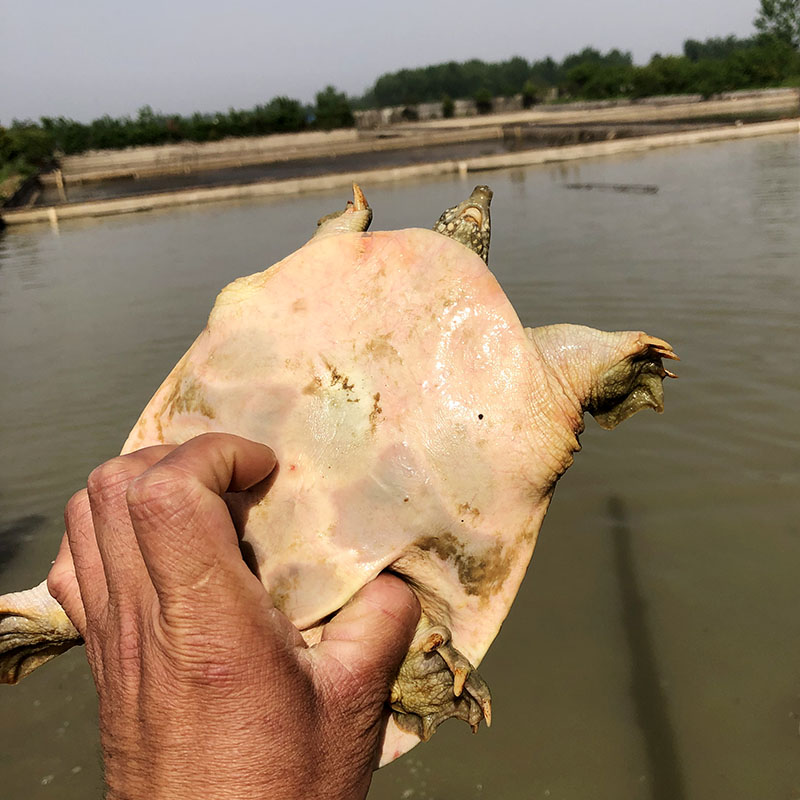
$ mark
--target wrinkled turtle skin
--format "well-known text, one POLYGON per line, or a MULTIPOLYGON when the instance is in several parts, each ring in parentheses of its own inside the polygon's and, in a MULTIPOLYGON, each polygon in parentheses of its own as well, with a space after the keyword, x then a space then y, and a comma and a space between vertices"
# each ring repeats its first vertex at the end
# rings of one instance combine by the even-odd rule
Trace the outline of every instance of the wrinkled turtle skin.
MULTIPOLYGON (((415 229, 366 233, 372 214, 359 188, 344 212, 323 217, 312 240, 268 270, 235 281, 220 293, 206 327, 155 394, 131 432, 122 452, 160 443, 180 443, 205 432, 224 431, 270 444, 279 456, 279 467, 270 490, 244 493, 231 506, 247 558, 277 604, 314 644, 323 622, 384 569, 404 577, 418 595, 424 614, 388 701, 392 710, 383 747, 382 764, 396 758, 450 717, 460 717, 475 729, 492 714, 489 690, 476 669, 505 619, 524 575, 557 480, 571 464, 587 410, 609 429, 644 406, 663 410, 663 358, 676 358, 668 343, 641 332, 607 333, 571 324, 525 329, 488 267, 490 189, 478 186, 469 198, 443 214, 433 230, 415 229)), ((0 675, 12 683, 79 640, 77 632, 44 586, 0 598, 0 675)))

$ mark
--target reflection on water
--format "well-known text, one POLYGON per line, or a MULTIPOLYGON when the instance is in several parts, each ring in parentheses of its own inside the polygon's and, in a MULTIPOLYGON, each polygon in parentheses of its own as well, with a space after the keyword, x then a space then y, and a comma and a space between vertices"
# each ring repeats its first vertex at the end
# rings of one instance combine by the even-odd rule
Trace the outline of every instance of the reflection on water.
POLYGON ((34 534, 39 531, 46 521, 46 516, 39 514, 29 514, 22 517, 11 520, 0 527, 0 577, 2 576, 2 572, 10 568, 15 557, 21 549, 29 542, 34 534))
POLYGON ((615 563, 620 592, 622 624, 629 650, 631 670, 631 690, 637 721, 643 737, 651 781, 653 800, 685 800, 686 796, 675 733, 669 718, 668 704, 662 684, 657 657, 653 647, 653 636, 649 629, 646 604, 641 591, 633 554, 633 539, 635 535, 631 529, 625 504, 618 496, 611 496, 608 501, 608 512, 612 523, 611 530, 615 563))
MULTIPOLYGON (((643 329, 670 340, 682 357, 680 381, 669 383, 664 417, 643 413, 609 434, 589 421, 581 452, 556 492, 528 578, 481 671, 493 689, 495 722, 475 737, 454 723, 375 778, 370 798, 710 798, 796 797, 800 789, 800 637, 796 628, 800 596, 800 461, 796 414, 800 393, 796 351, 800 279, 800 140, 787 136, 473 177, 367 188, 378 229, 433 224, 440 212, 484 180, 494 188, 492 267, 527 326, 569 321, 607 329, 643 329), (564 183, 658 184, 657 196, 568 191, 564 183)), ((117 451, 143 405, 204 324, 213 296, 225 283, 280 259, 307 239, 320 215, 342 206, 340 192, 62 224, 58 234, 46 227, 7 230, 0 238, 0 448, 1 591, 41 581, 61 537, 63 504, 95 465, 117 451)), ((101 796, 94 699, 82 652, 77 649, 0 695, 0 777, 5 797, 82 799, 101 796)))

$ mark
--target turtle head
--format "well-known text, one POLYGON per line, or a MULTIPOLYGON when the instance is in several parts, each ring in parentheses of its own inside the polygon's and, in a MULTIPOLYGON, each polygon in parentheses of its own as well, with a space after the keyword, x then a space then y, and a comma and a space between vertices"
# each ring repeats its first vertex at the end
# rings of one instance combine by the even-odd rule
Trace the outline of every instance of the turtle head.
POLYGON ((488 264, 488 259, 491 229, 490 218, 490 208, 493 192, 485 184, 475 187, 468 199, 455 206, 444 211, 432 229, 459 242, 476 253, 488 264))
POLYGON ((333 234, 348 232, 362 232, 367 230, 372 220, 372 210, 368 204, 364 194, 360 187, 354 181, 353 186, 354 200, 348 200, 344 210, 331 213, 318 220, 317 229, 313 238, 321 238, 333 234))

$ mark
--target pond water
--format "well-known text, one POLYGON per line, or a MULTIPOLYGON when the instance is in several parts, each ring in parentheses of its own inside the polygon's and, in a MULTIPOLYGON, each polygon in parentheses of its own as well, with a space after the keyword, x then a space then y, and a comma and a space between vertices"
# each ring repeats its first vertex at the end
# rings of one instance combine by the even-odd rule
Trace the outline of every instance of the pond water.
MULTIPOLYGON (((427 743, 376 775, 369 798, 657 798, 800 798, 800 447, 798 441, 800 302, 800 137, 787 136, 658 152, 654 154, 365 189, 376 214, 374 228, 431 225, 441 211, 482 181, 494 188, 492 267, 527 326, 567 321, 608 329, 644 329, 671 342, 683 359, 667 389, 666 414, 642 413, 609 434, 588 420, 581 453, 558 489, 521 594, 480 671, 493 688, 494 726, 473 737, 464 724, 449 722, 427 743), (657 195, 567 190, 564 183, 658 184, 657 195)), ((203 325, 214 295, 227 281, 272 263, 305 241, 318 217, 343 203, 340 193, 182 209, 102 220, 8 230, 0 239, 0 591, 25 588, 43 578, 61 535, 63 506, 93 466, 115 453, 152 392, 203 325)), ((3 796, 68 800, 102 796, 92 685, 82 650, 74 650, 0 695, 0 783, 3 796)))

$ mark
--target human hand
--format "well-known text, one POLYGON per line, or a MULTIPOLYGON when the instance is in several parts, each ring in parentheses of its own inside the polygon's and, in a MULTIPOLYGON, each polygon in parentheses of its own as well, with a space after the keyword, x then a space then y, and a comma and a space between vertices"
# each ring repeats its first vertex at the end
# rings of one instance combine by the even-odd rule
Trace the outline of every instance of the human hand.
POLYGON ((87 488, 73 496, 66 509, 67 533, 48 579, 48 587, 83 637, 98 693, 100 729, 109 797, 115 800, 301 798, 356 798, 365 796, 376 764, 391 683, 408 648, 419 614, 419 603, 404 581, 384 574, 365 587, 326 626, 320 643, 308 648, 296 628, 273 605, 261 582, 245 566, 223 494, 245 490, 266 478, 276 465, 275 455, 268 447, 226 434, 206 434, 182 445, 153 447, 111 460, 91 472, 87 488))

